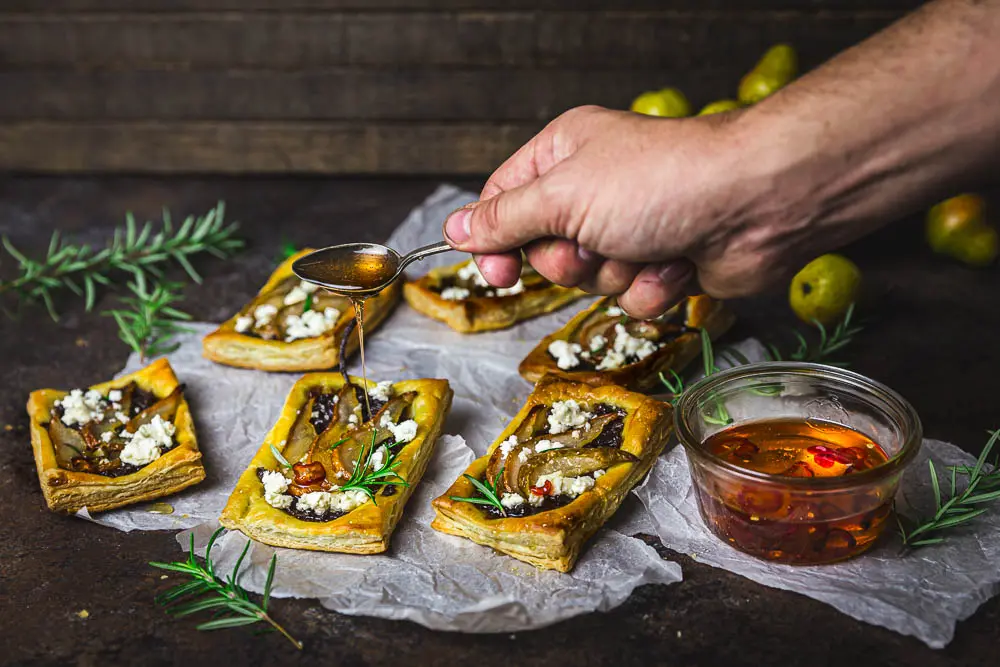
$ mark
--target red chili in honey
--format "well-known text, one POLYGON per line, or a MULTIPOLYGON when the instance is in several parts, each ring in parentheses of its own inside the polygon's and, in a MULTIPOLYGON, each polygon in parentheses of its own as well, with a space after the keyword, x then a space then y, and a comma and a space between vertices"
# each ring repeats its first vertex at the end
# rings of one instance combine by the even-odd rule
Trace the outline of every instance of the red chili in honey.
POLYGON ((551 495, 553 488, 552 482, 550 480, 546 480, 543 484, 539 486, 535 486, 530 488, 530 494, 537 496, 546 496, 551 495))
POLYGON ((733 475, 708 476, 697 487, 703 517, 711 530, 738 549, 764 559, 795 564, 813 564, 839 561, 861 553, 873 545, 891 511, 892 497, 884 497, 885 489, 878 485, 847 489, 822 490, 796 484, 781 485, 780 478, 814 478, 849 476, 884 464, 889 459, 881 447, 866 435, 842 425, 814 420, 769 420, 738 425, 718 432, 705 441, 703 447, 720 459, 738 467, 775 476, 772 480, 758 482, 733 475))

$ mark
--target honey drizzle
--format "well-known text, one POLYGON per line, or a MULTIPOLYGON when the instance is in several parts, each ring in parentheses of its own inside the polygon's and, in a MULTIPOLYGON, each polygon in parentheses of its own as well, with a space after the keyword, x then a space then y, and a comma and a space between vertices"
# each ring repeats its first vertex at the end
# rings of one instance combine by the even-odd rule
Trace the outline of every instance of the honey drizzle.
POLYGON ((362 368, 362 374, 364 382, 363 392, 366 408, 366 412, 370 419, 372 417, 370 399, 368 391, 368 384, 366 368, 364 342, 364 331, 363 326, 365 298, 361 297, 350 296, 349 298, 353 306, 356 320, 359 339, 359 349, 362 368))

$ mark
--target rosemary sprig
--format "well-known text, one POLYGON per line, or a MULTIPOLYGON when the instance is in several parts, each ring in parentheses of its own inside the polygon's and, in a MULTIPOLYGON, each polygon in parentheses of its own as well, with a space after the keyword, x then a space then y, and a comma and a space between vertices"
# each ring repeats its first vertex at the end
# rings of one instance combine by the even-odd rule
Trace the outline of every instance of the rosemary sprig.
POLYGON ((907 520, 896 514, 898 529, 904 545, 911 549, 941 543, 945 538, 940 534, 950 529, 966 524, 987 511, 981 504, 1000 500, 1000 452, 994 459, 987 472, 986 462, 1000 436, 1000 430, 992 432, 974 466, 950 466, 950 490, 947 499, 943 498, 937 471, 932 460, 927 460, 936 508, 934 515, 914 521, 907 520), (959 492, 957 488, 959 475, 968 479, 964 490, 959 492))
POLYGON ((185 561, 168 563, 150 562, 150 566, 190 576, 191 581, 177 586, 157 596, 155 601, 176 617, 180 617, 207 610, 214 611, 213 618, 196 626, 198 630, 206 631, 229 628, 263 622, 282 634, 298 649, 302 649, 303 644, 294 638, 267 613, 277 560, 277 554, 272 557, 266 579, 262 600, 259 605, 250 600, 248 593, 239 584, 239 569, 252 543, 249 539, 227 580, 216 575, 211 557, 211 551, 223 528, 218 528, 208 542, 203 565, 198 562, 194 554, 194 537, 192 533, 189 558, 185 561))
MULTIPOLYGON (((706 377, 715 373, 720 370, 715 361, 715 354, 712 341, 708 332, 704 329, 700 329, 699 332, 701 338, 703 367, 704 374, 706 377)), ((670 403, 675 406, 680 397, 687 388, 684 379, 671 367, 670 372, 673 378, 669 379, 660 371, 659 376, 662 383, 673 396, 670 403)), ((746 363, 750 363, 747 359, 746 363)))
POLYGON ((104 248, 97 250, 88 245, 76 245, 63 240, 58 231, 53 233, 46 256, 41 259, 31 259, 18 250, 6 236, 0 242, 19 265, 19 276, 9 281, 0 281, 0 295, 11 293, 17 296, 19 305, 42 302, 53 320, 58 320, 53 295, 64 289, 84 297, 86 310, 90 312, 95 302, 98 285, 112 285, 114 273, 129 272, 137 279, 148 274, 160 278, 164 264, 174 260, 198 284, 202 279, 189 261, 192 256, 204 252, 223 258, 242 247, 243 241, 234 236, 239 225, 224 223, 224 203, 220 202, 203 216, 189 216, 175 231, 168 210, 164 209, 161 229, 154 233, 154 224, 148 221, 139 226, 130 212, 126 214, 125 227, 116 228, 112 239, 104 248))
MULTIPOLYGON (((843 317, 830 332, 819 320, 812 320, 819 332, 819 340, 815 346, 811 346, 804 336, 797 330, 792 331, 798 342, 798 348, 788 356, 788 360, 803 362, 823 362, 830 365, 841 366, 842 362, 830 361, 829 357, 842 349, 850 343, 856 335, 862 331, 864 327, 852 323, 855 305, 851 303, 843 317)), ((775 345, 767 345, 770 358, 774 361, 780 361, 784 358, 775 345)))
POLYGON ((408 487, 409 483, 396 472, 402 462, 397 460, 401 449, 394 450, 394 445, 386 445, 387 455, 379 468, 375 469, 371 467, 371 460, 376 450, 377 429, 374 428, 370 445, 362 444, 362 449, 360 453, 353 472, 347 482, 340 487, 340 491, 357 490, 364 492, 377 506, 376 493, 380 487, 388 485, 408 487))
POLYGON ((302 312, 303 314, 311 310, 312 311, 314 298, 312 293, 309 294, 308 293, 304 302, 302 312))
POLYGON ((121 297, 120 301, 129 308, 104 311, 102 315, 113 317, 118 325, 120 339, 139 355, 142 360, 171 352, 177 348, 178 344, 171 344, 173 337, 179 333, 193 331, 189 328, 176 323, 180 321, 191 321, 190 315, 171 306, 182 299, 178 291, 182 286, 178 283, 169 283, 157 284, 148 290, 144 274, 140 274, 127 286, 134 296, 121 297))
MULTIPOLYGON (((843 363, 830 361, 826 358, 847 346, 864 327, 852 323, 854 303, 847 310, 843 318, 834 328, 832 332, 819 322, 814 320, 820 336, 817 346, 811 346, 800 332, 792 330, 798 341, 798 348, 787 357, 794 361, 823 362, 843 367, 843 363)), ((716 355, 710 336, 703 328, 700 330, 704 368, 704 375, 708 376, 720 370, 716 363, 716 357, 727 357, 734 365, 751 363, 747 357, 734 348, 725 348, 716 355)), ((671 378, 667 378, 661 371, 659 375, 661 382, 672 395, 671 403, 675 406, 681 395, 686 389, 684 379, 670 368, 671 378)), ((781 361, 784 357, 777 347, 772 344, 767 346, 769 359, 773 361, 781 361)), ((720 404, 721 411, 717 414, 708 416, 710 422, 721 420, 722 425, 728 423, 728 415, 720 404)), ((757 391, 774 391, 761 388, 757 391)))
POLYGON ((453 500, 475 504, 488 506, 492 506, 500 512, 502 516, 507 516, 506 509, 503 505, 498 495, 497 490, 498 485, 504 469, 502 467, 491 484, 490 480, 481 481, 468 474, 463 475, 483 497, 468 497, 448 496, 453 500))

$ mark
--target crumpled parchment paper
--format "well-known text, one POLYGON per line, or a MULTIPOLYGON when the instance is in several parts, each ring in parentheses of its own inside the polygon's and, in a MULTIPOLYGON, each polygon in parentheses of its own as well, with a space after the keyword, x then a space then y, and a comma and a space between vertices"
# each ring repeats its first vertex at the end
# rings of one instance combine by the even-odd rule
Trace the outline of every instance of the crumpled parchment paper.
MULTIPOLYGON (((855 618, 914 636, 936 648, 948 644, 957 623, 1000 589, 1000 514, 988 513, 941 545, 900 556, 898 541, 888 540, 871 553, 840 565, 793 567, 757 561, 720 542, 703 526, 694 501, 685 453, 679 447, 665 454, 636 493, 641 503, 630 497, 610 523, 593 538, 574 571, 568 575, 542 571, 467 541, 430 530, 430 500, 443 492, 474 456, 479 456, 518 409, 531 388, 516 373, 517 362, 540 340, 589 303, 582 301, 560 311, 501 332, 462 336, 402 305, 367 342, 370 377, 377 379, 444 377, 456 391, 452 410, 443 436, 424 479, 407 505, 387 556, 355 556, 280 549, 274 595, 318 598, 325 607, 344 613, 408 619, 435 629, 475 632, 508 632, 536 628, 589 611, 610 609, 624 601, 637 585, 680 581, 680 567, 659 558, 653 549, 628 535, 655 532, 668 547, 762 583, 816 598, 855 618)), ((202 552, 232 487, 276 417, 296 376, 226 368, 201 359, 200 339, 214 326, 205 324, 180 339, 181 346, 169 359, 188 390, 209 477, 202 484, 165 500, 176 509, 171 515, 152 514, 148 504, 86 517, 121 530, 194 529, 196 551, 202 552)), ((449 212, 474 199, 474 195, 443 185, 409 216, 387 242, 402 252, 439 239, 441 222, 449 212)), ((947 442, 925 441, 921 456, 904 480, 898 501, 905 514, 931 503, 926 456, 942 466, 971 463, 972 458, 947 442)), ((254 544, 241 579, 250 590, 261 591, 272 548, 254 544)), ((223 535, 212 553, 221 569, 231 568, 246 540, 239 532, 223 535)), ((418 264, 411 273, 417 275, 433 266, 461 261, 463 255, 449 252, 418 264)), ((736 346, 751 360, 763 359, 763 348, 752 339, 736 346)), ((122 373, 141 367, 134 355, 122 373)), ((186 550, 191 532, 177 536, 186 550)))
MULTIPOLYGON (((475 632, 510 632, 540 627, 580 614, 619 606, 639 584, 680 582, 680 566, 661 559, 651 547, 629 535, 653 530, 639 501, 630 498, 614 521, 597 534, 571 574, 547 573, 464 539, 438 533, 428 526, 434 514, 429 502, 447 489, 475 456, 481 455, 520 407, 532 387, 517 374, 517 364, 538 341, 579 311, 573 307, 495 334, 460 335, 402 305, 365 343, 369 377, 376 379, 447 377, 456 395, 444 432, 458 435, 441 437, 426 475, 408 503, 387 555, 359 556, 280 549, 273 595, 318 598, 324 606, 342 613, 408 619, 436 629, 475 632)), ((197 324, 195 333, 179 337, 180 347, 168 357, 187 388, 208 476, 204 483, 164 500, 175 509, 170 515, 150 513, 161 505, 146 504, 96 515, 91 520, 123 530, 194 528, 196 550, 202 551, 232 488, 274 422, 297 375, 230 369, 201 357, 201 339, 215 325, 197 324)), ((440 238, 440 226, 446 214, 474 197, 453 188, 442 188, 408 218, 392 237, 391 246, 407 250, 440 238)), ((273 549, 255 543, 243 573, 244 586, 260 592, 273 549)), ((232 567, 247 538, 231 532, 220 539, 212 553, 221 570, 232 567)), ((468 256, 452 253, 432 259, 438 263, 457 262, 468 256)), ((184 549, 189 547, 189 532, 177 536, 184 549)), ((133 355, 123 373, 141 366, 133 355)), ((350 372, 361 375, 356 359, 350 372)))

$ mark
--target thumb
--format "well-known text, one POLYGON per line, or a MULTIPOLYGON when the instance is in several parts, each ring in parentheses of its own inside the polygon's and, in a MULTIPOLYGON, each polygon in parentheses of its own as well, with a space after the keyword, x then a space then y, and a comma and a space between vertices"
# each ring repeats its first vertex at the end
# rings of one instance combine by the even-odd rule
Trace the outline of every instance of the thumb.
POLYGON ((553 221, 562 217, 557 210, 553 210, 553 201, 546 201, 542 194, 542 178, 454 211, 446 220, 444 226, 444 236, 447 242, 458 250, 480 254, 495 254, 519 248, 534 240, 554 235, 553 221))

